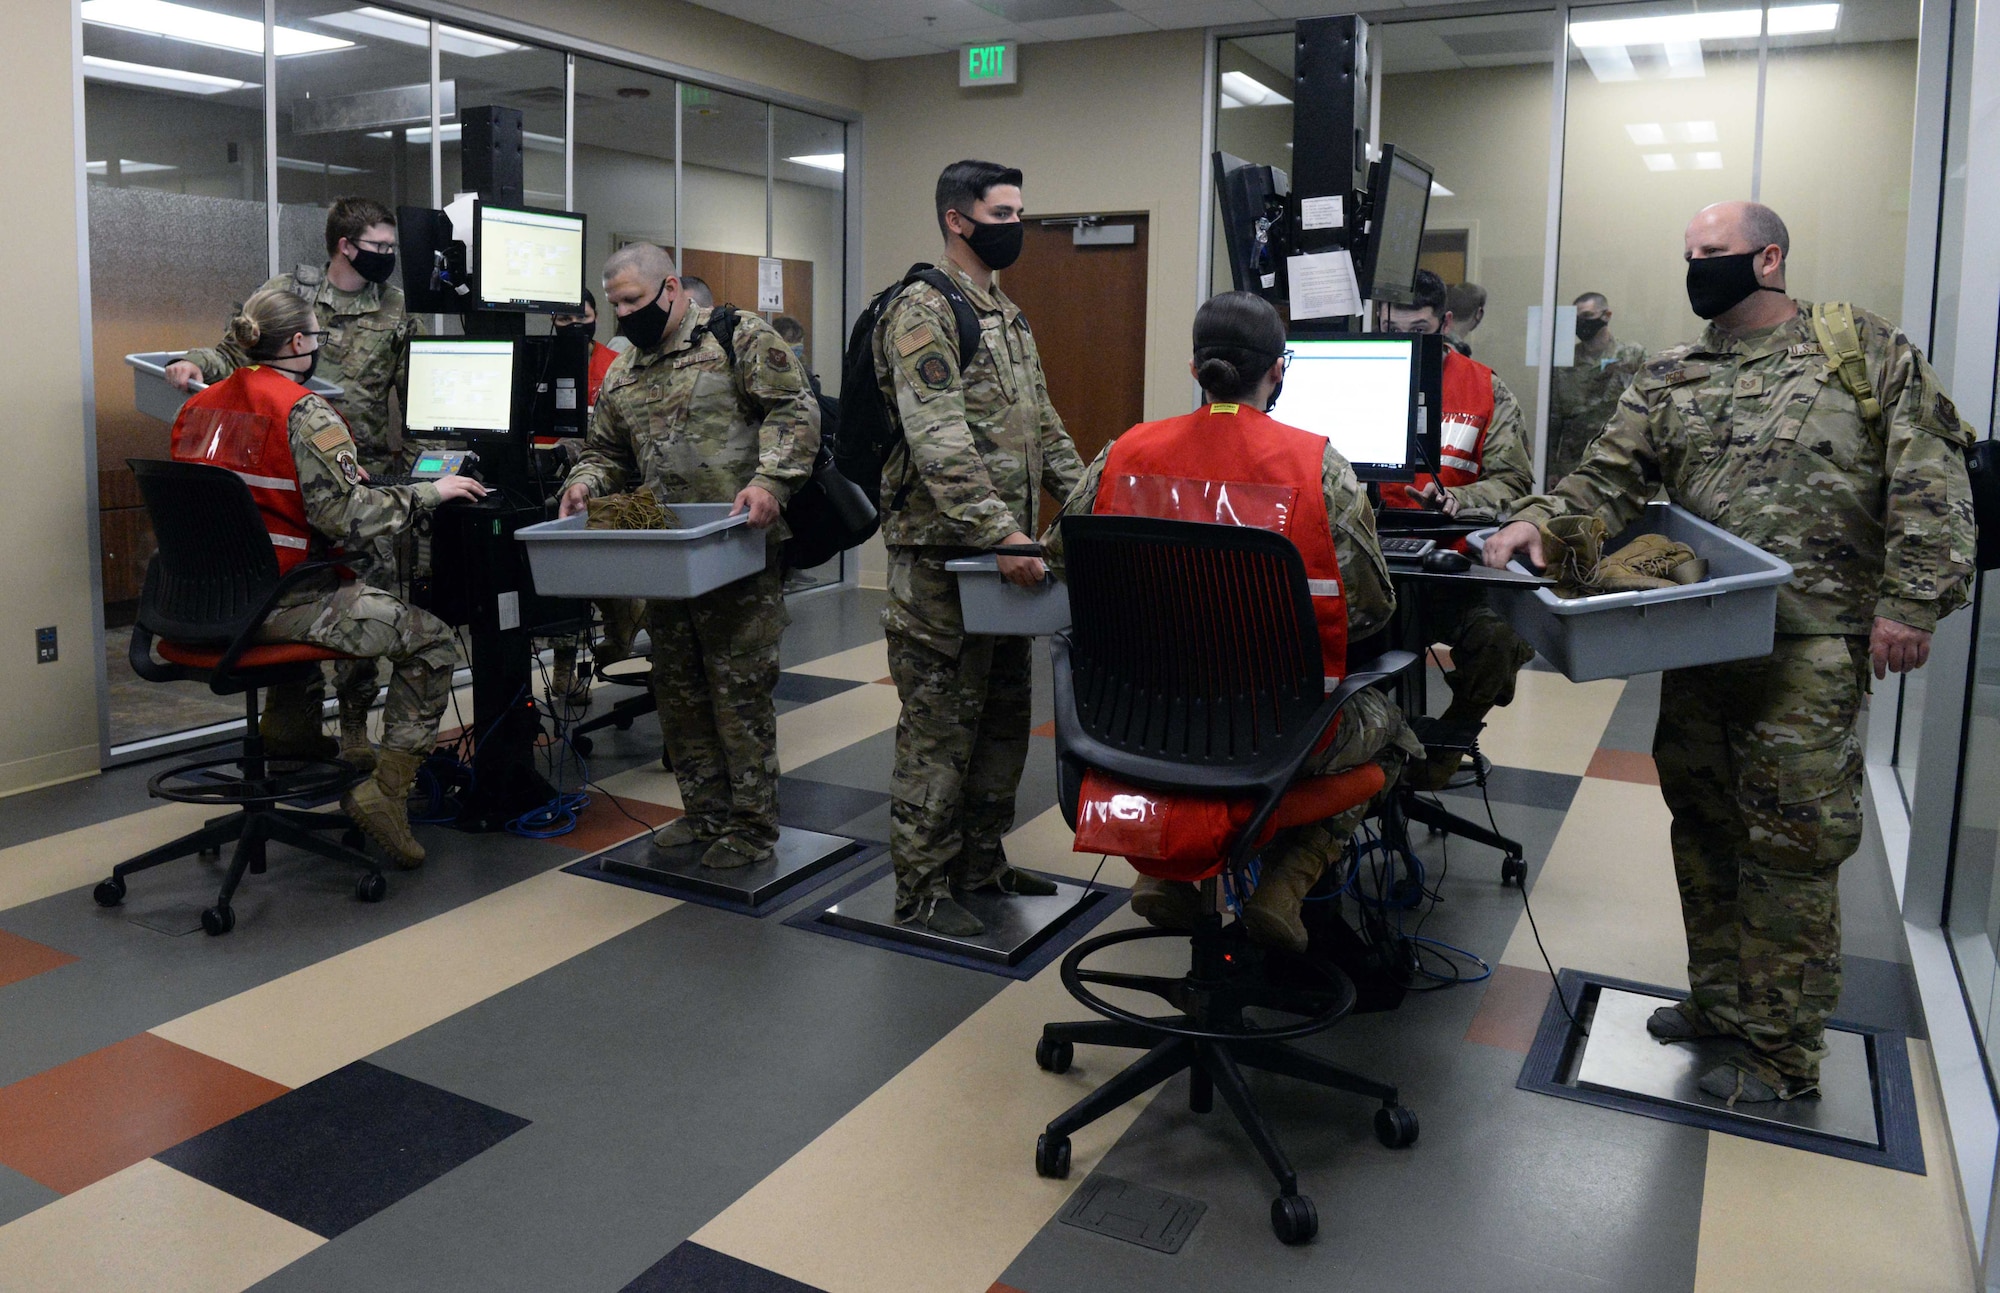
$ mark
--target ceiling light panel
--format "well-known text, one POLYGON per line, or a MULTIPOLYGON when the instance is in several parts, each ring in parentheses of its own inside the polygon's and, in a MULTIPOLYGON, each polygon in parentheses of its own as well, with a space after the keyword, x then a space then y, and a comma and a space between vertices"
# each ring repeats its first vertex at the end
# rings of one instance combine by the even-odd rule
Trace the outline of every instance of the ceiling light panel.
POLYGON ((1698 151, 1693 156, 1693 168, 1699 170, 1719 170, 1723 168, 1723 161, 1722 154, 1718 151, 1698 151))
MULTIPOLYGON (((261 22, 164 0, 82 0, 81 17, 86 23, 169 38, 189 43, 257 55, 264 54, 264 27, 261 22)), ((274 47, 278 57, 318 53, 354 47, 354 41, 283 26, 274 28, 274 47)))
POLYGON ((1657 172, 1665 172, 1677 170, 1677 161, 1672 153, 1649 153, 1641 155, 1643 162, 1650 171, 1657 172))
MULTIPOLYGON (((311 20, 317 24, 389 41, 425 48, 429 46, 429 24, 427 20, 370 6, 315 17, 311 20)), ((518 51, 527 47, 521 44, 462 28, 441 24, 439 30, 440 53, 477 58, 518 51)))
POLYGON ((784 159, 789 162, 817 169, 835 172, 844 172, 844 153, 829 153, 792 156, 784 159))
POLYGON ((1241 71, 1224 71, 1219 79, 1223 108, 1283 106, 1291 104, 1292 100, 1271 87, 1241 71))
POLYGON ((178 92, 211 95, 256 87, 258 83, 230 78, 86 55, 82 58, 85 80, 178 92))
POLYGON ((1633 123, 1625 125, 1625 130, 1634 145, 1645 147, 1656 147, 1666 142, 1666 131, 1660 123, 1633 123))

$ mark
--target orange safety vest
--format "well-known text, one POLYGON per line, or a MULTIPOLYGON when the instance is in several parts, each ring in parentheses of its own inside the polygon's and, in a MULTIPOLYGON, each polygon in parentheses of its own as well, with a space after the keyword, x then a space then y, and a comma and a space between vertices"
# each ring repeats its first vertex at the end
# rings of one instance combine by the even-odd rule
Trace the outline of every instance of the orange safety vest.
POLYGON ((1484 442, 1495 411, 1492 369, 1446 347, 1441 396, 1441 437, 1440 470, 1437 476, 1420 472, 1411 484, 1385 484, 1380 491, 1384 507, 1416 510, 1423 505, 1413 496, 1435 479, 1443 488, 1475 484, 1483 475, 1484 442))
POLYGON ((604 380, 613 362, 617 359, 619 352, 605 345, 593 341, 593 349, 589 365, 587 383, 587 407, 594 407, 604 380))
POLYGON ((192 396, 183 405, 172 428, 171 455, 174 460, 224 467, 245 481, 266 525, 282 575, 307 559, 313 536, 300 492, 297 466, 290 447, 289 420, 292 409, 308 393, 305 386, 273 368, 249 365, 192 396))
POLYGON ((1094 512, 1264 528, 1285 535, 1299 550, 1304 560, 1329 691, 1345 675, 1347 619, 1340 572, 1322 486, 1322 465, 1328 442, 1323 437, 1283 424, 1250 407, 1220 402, 1181 417, 1135 426, 1114 442, 1103 472, 1094 512))

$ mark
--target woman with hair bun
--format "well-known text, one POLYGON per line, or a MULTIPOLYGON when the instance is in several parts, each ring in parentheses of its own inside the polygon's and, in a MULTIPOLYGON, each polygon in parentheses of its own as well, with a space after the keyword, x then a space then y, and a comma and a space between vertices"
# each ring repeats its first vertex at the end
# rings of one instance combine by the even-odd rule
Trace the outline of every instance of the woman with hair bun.
MULTIPOLYGON (((345 419, 303 384, 317 366, 321 333, 311 304, 289 290, 267 288, 250 297, 229 325, 228 336, 250 362, 187 400, 173 426, 172 457, 229 469, 247 483, 270 536, 281 575, 308 561, 332 561, 412 525, 417 517, 452 499, 483 497, 486 487, 464 477, 386 488, 369 486, 345 419)), ((359 658, 388 660, 392 669, 380 751, 369 779, 342 797, 343 810, 402 868, 420 865, 425 853, 410 834, 405 803, 416 770, 435 743, 438 721, 449 696, 455 653, 452 632, 441 621, 387 591, 362 584, 343 566, 306 578, 283 595, 263 626, 262 641, 308 643, 359 658)))
MULTIPOLYGON (((1303 556, 1328 684, 1345 675, 1347 643, 1386 626, 1396 606, 1367 496, 1347 462, 1324 437, 1280 423, 1266 415, 1281 385, 1288 360, 1284 322, 1270 302, 1246 291, 1212 297, 1195 315, 1191 369, 1207 402, 1190 415, 1134 426, 1101 452, 1063 508, 1063 514, 1121 514, 1264 527, 1289 537, 1303 556)), ((1304 896, 1336 858, 1367 809, 1363 806, 1329 819, 1280 833, 1262 853, 1259 884, 1243 905, 1242 919, 1250 938, 1266 946, 1303 953, 1308 936, 1299 914, 1304 896)), ((1393 699, 1371 688, 1349 703, 1330 743, 1309 760, 1306 771, 1317 776, 1377 761, 1392 786, 1406 761, 1424 754, 1393 699)), ((1201 910, 1195 885, 1141 876, 1133 889, 1132 910, 1159 928, 1191 929, 1201 910)), ((1060 552, 1059 526, 1045 536, 1053 557, 1060 552)))

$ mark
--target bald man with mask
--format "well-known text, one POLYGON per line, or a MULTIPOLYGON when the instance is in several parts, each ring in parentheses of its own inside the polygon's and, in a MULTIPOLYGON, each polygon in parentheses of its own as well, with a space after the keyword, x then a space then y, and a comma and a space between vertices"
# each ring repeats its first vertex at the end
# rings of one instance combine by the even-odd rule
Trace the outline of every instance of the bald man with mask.
POLYGON ((1692 310, 1710 323, 1699 341, 1658 354, 1636 376, 1582 462, 1549 495, 1525 498, 1483 553, 1494 567, 1523 552, 1539 564, 1565 560, 1570 531, 1560 541, 1542 526, 1559 517, 1597 517, 1614 535, 1634 520, 1657 488, 1694 514, 1791 562, 1794 579, 1778 593, 1775 643, 1769 657, 1666 672, 1654 745, 1689 948, 1690 997, 1656 1011, 1646 1027, 1663 1042, 1724 1035, 1745 1043, 1701 1080, 1703 1091, 1730 1104, 1794 1099, 1817 1091, 1826 1022, 1841 990, 1838 867, 1861 842, 1861 754, 1855 727, 1869 679, 1922 666, 1936 621, 1967 600, 1976 541, 1963 450, 1972 438, 1922 353, 1889 321, 1854 307, 1852 332, 1879 410, 1872 417, 1834 364, 1841 338, 1821 328, 1841 310, 1792 299, 1784 286, 1790 235, 1773 210, 1735 201, 1699 211, 1685 232, 1687 290, 1692 310))

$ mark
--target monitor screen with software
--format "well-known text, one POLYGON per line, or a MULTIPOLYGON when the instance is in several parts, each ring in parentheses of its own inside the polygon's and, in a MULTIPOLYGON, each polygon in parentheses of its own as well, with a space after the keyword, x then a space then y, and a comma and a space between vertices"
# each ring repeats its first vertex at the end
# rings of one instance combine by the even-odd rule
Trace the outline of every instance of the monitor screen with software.
POLYGON ((515 344, 512 340, 473 340, 461 338, 416 338, 410 342, 408 394, 405 404, 405 425, 409 432, 421 435, 477 436, 508 433, 512 428, 515 344))
POLYGON ((581 309, 584 286, 585 219, 581 214, 529 208, 506 207, 479 202, 475 219, 476 284, 481 306, 489 309, 562 312, 581 309))
POLYGON ((1412 304, 1434 172, 1428 164, 1389 144, 1374 167, 1371 182, 1372 214, 1357 266, 1360 292, 1364 298, 1401 305, 1412 304))
POLYGON ((1419 358, 1417 337, 1356 334, 1293 334, 1287 344, 1293 355, 1272 418, 1328 438, 1364 481, 1409 481, 1415 477, 1418 461, 1419 358))

